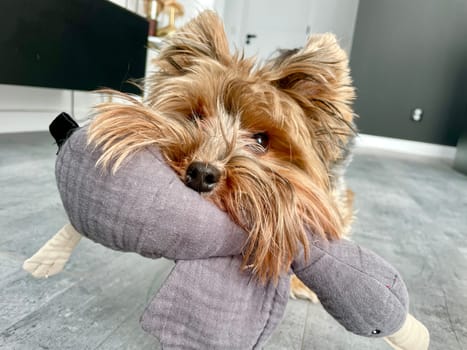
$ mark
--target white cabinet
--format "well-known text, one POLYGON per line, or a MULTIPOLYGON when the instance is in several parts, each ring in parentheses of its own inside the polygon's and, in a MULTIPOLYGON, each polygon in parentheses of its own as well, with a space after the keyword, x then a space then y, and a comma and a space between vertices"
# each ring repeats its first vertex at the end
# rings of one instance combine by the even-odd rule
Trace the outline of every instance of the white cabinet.
POLYGON ((66 112, 73 115, 81 124, 88 120, 92 107, 101 102, 103 98, 97 94, 91 92, 21 86, 0 84, 0 133, 43 131, 47 130, 50 123, 60 112, 66 112))
POLYGON ((57 114, 63 111, 70 112, 72 99, 70 90, 51 89, 31 87, 8 85, 0 85, 0 133, 11 132, 24 132, 42 130, 47 130, 49 124, 57 114))

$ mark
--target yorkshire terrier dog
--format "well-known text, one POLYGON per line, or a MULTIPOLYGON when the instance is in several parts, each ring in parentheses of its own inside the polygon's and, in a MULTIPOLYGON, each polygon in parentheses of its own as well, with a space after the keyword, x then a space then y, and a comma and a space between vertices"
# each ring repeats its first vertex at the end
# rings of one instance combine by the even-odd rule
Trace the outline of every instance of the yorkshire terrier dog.
MULTIPOLYGON (((167 162, 185 184, 229 214, 248 234, 243 256, 243 267, 250 270, 261 282, 276 281, 279 275, 289 270, 294 257, 302 249, 308 254, 308 232, 330 239, 339 239, 349 230, 353 214, 351 193, 343 182, 342 171, 347 159, 349 145, 354 136, 352 103, 354 92, 349 75, 347 56, 331 34, 312 36, 302 49, 283 51, 274 58, 262 63, 243 57, 241 53, 230 53, 222 22, 216 14, 207 10, 169 37, 155 61, 157 71, 146 80, 144 101, 123 95, 124 102, 111 102, 100 105, 89 129, 89 142, 104 150, 98 163, 116 170, 125 158, 140 149, 153 145, 157 146, 167 162)), ((296 278, 292 285, 292 295, 314 298, 296 278)))

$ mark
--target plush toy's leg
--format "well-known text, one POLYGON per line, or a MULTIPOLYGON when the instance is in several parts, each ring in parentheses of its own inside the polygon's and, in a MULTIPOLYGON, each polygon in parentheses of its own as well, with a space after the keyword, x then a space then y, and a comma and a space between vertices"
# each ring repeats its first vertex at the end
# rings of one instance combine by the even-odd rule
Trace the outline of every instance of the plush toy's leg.
POLYGON ((319 300, 316 294, 303 283, 296 275, 292 275, 291 280, 290 293, 290 297, 293 299, 301 299, 308 300, 315 304, 319 302, 319 300))
POLYGON ((30 258, 25 261, 23 265, 23 269, 29 272, 33 276, 37 278, 49 277, 58 273, 63 270, 64 266, 69 259, 74 248, 81 239, 81 235, 68 223, 41 248, 30 258))
POLYGON ((429 346, 430 337, 427 328, 420 322, 411 315, 409 313, 406 320, 401 329, 392 335, 384 338, 394 349, 399 350, 427 350, 429 346))

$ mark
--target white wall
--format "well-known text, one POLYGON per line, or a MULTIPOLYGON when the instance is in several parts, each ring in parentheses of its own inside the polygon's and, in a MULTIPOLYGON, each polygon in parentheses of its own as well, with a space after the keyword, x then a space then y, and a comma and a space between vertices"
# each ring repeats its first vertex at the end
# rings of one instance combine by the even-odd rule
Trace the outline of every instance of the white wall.
POLYGON ((339 40, 340 44, 344 49, 350 55, 353 38, 359 2, 359 0, 310 0, 309 24, 311 33, 318 33, 331 32, 335 34, 339 40))
POLYGON ((241 0, 235 1, 226 1, 222 12, 220 12, 221 16, 223 17, 225 30, 227 36, 229 40, 230 47, 232 51, 243 46, 244 40, 242 36, 242 29, 241 27, 243 22, 242 18, 244 13, 245 1, 241 0))

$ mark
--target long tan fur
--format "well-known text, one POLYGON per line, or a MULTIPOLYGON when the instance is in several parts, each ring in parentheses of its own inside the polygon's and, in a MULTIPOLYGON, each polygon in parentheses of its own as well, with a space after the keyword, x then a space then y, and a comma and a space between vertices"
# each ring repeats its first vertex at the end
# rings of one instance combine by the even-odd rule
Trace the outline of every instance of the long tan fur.
POLYGON ((280 274, 288 269, 293 258, 302 247, 308 255, 307 229, 316 234, 332 239, 338 238, 345 230, 342 210, 335 200, 331 167, 338 161, 349 138, 353 135, 351 102, 354 95, 349 76, 347 59, 332 35, 312 36, 303 49, 285 53, 261 66, 239 54, 230 55, 222 23, 214 13, 208 11, 203 13, 169 38, 156 61, 158 69, 146 82, 147 97, 141 102, 124 95, 119 96, 126 102, 101 104, 96 111, 96 116, 89 128, 89 142, 103 151, 100 164, 115 171, 128 156, 142 148, 155 144, 183 181, 189 164, 196 161, 212 164, 222 172, 221 180, 213 191, 202 195, 224 210, 249 233, 244 252, 244 268, 251 268, 261 281, 276 280, 280 274), (254 139, 257 134, 267 135, 268 145, 261 145, 254 139))

